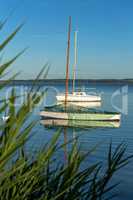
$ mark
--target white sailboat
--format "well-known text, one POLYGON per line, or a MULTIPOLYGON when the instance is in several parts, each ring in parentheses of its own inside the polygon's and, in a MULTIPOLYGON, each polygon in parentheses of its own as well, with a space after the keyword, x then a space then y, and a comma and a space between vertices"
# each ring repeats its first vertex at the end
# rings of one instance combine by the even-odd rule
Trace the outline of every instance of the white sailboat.
MULTIPOLYGON (((75 47, 74 53, 75 57, 74 59, 73 74, 72 89, 72 93, 68 93, 67 96, 67 102, 73 104, 73 103, 76 104, 80 104, 80 103, 86 107, 88 106, 89 108, 89 103, 94 102, 98 102, 98 106, 100 101, 101 104, 101 97, 98 95, 87 94, 85 91, 76 91, 75 88, 76 73, 77 61, 77 30, 75 33, 74 45, 75 47)), ((57 100, 57 104, 59 102, 64 103, 65 101, 65 93, 61 93, 56 95, 57 100)), ((96 105, 97 107, 97 104, 96 105)))
MULTIPOLYGON (((90 108, 86 108, 80 107, 76 105, 69 105, 70 101, 73 102, 92 102, 94 101, 101 100, 97 97, 99 96, 92 97, 92 95, 89 95, 89 96, 85 93, 79 94, 75 93, 75 80, 74 78, 73 87, 73 93, 69 95, 68 88, 69 68, 70 47, 70 42, 71 22, 71 17, 69 17, 69 21, 68 38, 67 54, 66 71, 66 91, 64 95, 63 93, 63 104, 45 108, 45 110, 40 112, 40 116, 46 120, 48 119, 53 120, 61 120, 65 120, 84 121, 111 121, 109 122, 116 121, 120 121, 121 117, 121 114, 116 112, 109 112, 97 110, 91 110, 90 108)), ((75 68, 76 66, 76 61, 75 63, 75 68)), ((59 97, 62 98, 62 96, 59 97)))

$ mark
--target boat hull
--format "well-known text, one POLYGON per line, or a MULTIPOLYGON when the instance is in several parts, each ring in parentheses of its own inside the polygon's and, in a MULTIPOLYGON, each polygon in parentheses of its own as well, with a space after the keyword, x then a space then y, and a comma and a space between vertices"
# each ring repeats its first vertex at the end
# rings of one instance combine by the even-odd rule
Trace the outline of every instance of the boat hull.
POLYGON ((73 113, 59 112, 44 111, 40 112, 40 114, 43 118, 44 117, 50 119, 58 119, 75 120, 92 121, 120 121, 121 117, 121 115, 117 113, 116 114, 114 113, 73 113))

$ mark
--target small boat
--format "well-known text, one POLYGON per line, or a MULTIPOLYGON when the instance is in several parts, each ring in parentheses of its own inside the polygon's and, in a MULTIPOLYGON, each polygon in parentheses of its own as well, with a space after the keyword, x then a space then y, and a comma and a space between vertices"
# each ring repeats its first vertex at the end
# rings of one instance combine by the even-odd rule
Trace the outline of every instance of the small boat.
POLYGON ((118 121, 91 121, 75 120, 70 120, 54 119, 48 119, 44 120, 40 120, 42 121, 40 123, 46 127, 50 128, 57 127, 65 127, 82 128, 105 128, 103 127, 108 128, 119 128, 120 126, 120 122, 118 121))
POLYGON ((69 112, 71 113, 65 112, 64 113, 62 112, 44 111, 41 111, 40 113, 40 117, 41 116, 45 118, 54 119, 60 119, 75 120, 92 121, 120 121, 121 117, 122 116, 118 113, 110 112, 97 112, 95 113, 91 112, 83 113, 69 112))
MULTIPOLYGON (((71 102, 69 103, 75 102, 73 103, 78 104, 80 102, 101 102, 101 96, 96 94, 95 95, 91 94, 88 94, 84 91, 75 91, 75 83, 76 75, 77 59, 77 30, 75 33, 75 40, 74 44, 75 48, 75 54, 74 52, 75 56, 73 69, 73 73, 72 88, 72 93, 68 93, 67 91, 67 102, 71 102)), ((64 93, 60 93, 56 95, 57 102, 65 102, 66 96, 66 94, 64 93)), ((66 78, 68 79, 68 75, 66 78)), ((88 105, 86 104, 85 104, 86 106, 88 105)), ((70 32, 69 35, 70 37, 70 32)), ((69 42, 70 44, 70 39, 69 42)), ((68 80, 67 81, 68 83, 68 80)))

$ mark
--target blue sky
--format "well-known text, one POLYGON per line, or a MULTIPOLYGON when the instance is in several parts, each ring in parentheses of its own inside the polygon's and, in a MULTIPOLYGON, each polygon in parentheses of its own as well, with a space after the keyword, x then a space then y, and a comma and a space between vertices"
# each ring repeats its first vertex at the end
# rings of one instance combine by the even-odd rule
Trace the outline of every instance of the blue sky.
POLYGON ((13 71, 21 71, 19 78, 34 78, 41 68, 46 62, 49 62, 51 66, 49 74, 49 78, 61 78, 65 77, 66 53, 67 36, 68 16, 72 15, 72 27, 71 48, 70 71, 70 77, 72 73, 72 66, 74 61, 73 48, 74 40, 73 42, 74 31, 78 29, 78 57, 77 78, 133 78, 133 0, 0 0, 0 19, 3 19, 11 13, 11 16, 1 34, 1 41, 19 24, 24 21, 26 22, 22 30, 5 50, 3 54, 3 60, 10 58, 25 47, 29 47, 28 51, 13 65, 13 71))

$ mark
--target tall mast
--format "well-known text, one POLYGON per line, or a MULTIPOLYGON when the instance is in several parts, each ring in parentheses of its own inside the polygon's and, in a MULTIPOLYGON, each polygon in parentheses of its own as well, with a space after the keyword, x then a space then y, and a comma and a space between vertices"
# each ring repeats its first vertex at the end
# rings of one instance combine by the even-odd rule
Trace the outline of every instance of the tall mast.
POLYGON ((75 31, 74 38, 74 59, 73 72, 73 76, 72 89, 72 93, 74 93, 75 89, 75 83, 76 73, 77 59, 77 31, 75 31))
POLYGON ((67 58, 66 63, 66 85, 65 100, 65 108, 67 104, 68 90, 68 86, 69 72, 69 67, 70 53, 70 40, 71 26, 71 16, 69 16, 69 21, 68 32, 68 36, 67 51, 67 56, 66 60, 67 58))

